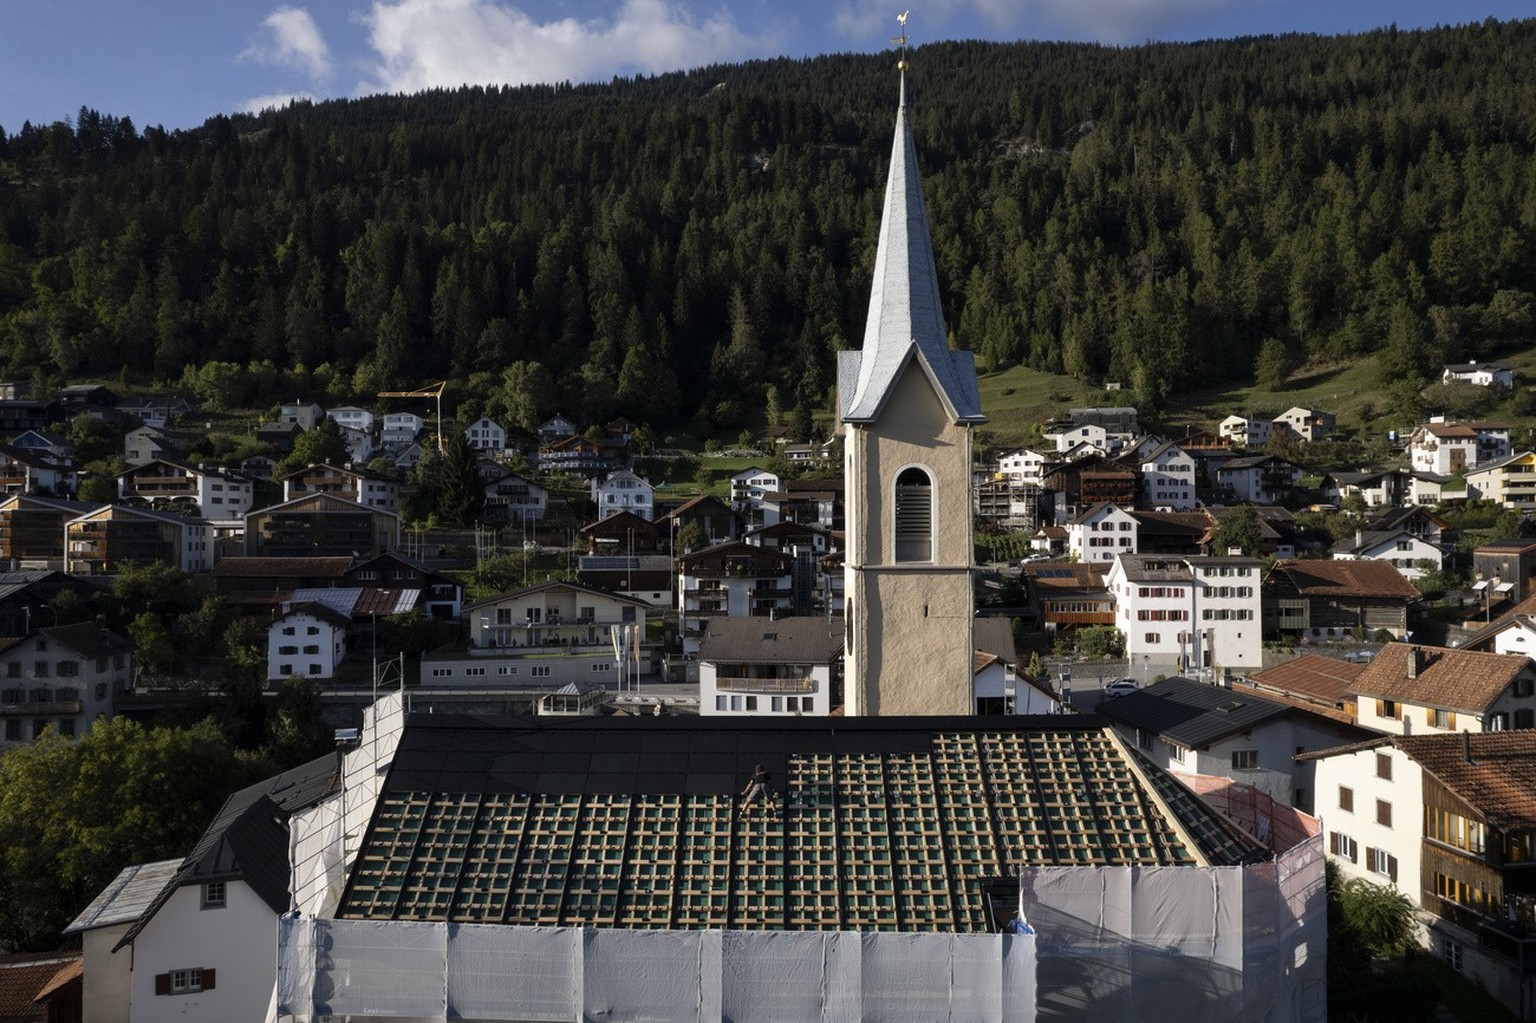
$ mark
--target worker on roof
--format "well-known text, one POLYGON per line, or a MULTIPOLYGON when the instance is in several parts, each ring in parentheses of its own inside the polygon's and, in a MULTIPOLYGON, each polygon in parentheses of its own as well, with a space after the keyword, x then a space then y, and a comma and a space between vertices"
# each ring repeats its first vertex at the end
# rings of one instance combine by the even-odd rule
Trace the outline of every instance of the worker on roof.
POLYGON ((755 768, 750 780, 742 793, 744 800, 742 806, 743 810, 750 806, 761 796, 773 817, 777 819, 777 806, 772 789, 769 774, 760 762, 755 768))

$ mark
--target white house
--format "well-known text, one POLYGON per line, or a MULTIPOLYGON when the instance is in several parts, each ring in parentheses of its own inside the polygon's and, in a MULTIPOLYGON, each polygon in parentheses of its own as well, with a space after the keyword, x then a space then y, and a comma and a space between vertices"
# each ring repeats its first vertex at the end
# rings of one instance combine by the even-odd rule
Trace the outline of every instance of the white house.
POLYGON ((179 453, 177 446, 158 429, 146 425, 130 431, 124 436, 124 461, 129 465, 139 465, 157 458, 170 458, 179 453))
POLYGON ((280 409, 279 422, 296 425, 306 432, 315 428, 326 416, 325 410, 317 402, 295 402, 282 405, 280 409))
POLYGON ((399 483, 394 479, 350 466, 338 466, 327 463, 317 463, 292 471, 282 478, 284 502, 315 493, 331 493, 369 508, 394 512, 398 510, 399 483))
POLYGON ((78 487, 78 472, 72 464, 58 462, 48 455, 0 444, 0 490, 8 494, 36 494, 58 496, 70 496, 78 487))
POLYGON ((269 681, 279 681, 292 677, 316 679, 331 679, 347 651, 347 632, 351 621, 346 616, 321 603, 309 602, 293 606, 269 625, 268 640, 267 677, 269 681))
POLYGON ((777 551, 754 547, 742 542, 731 541, 688 553, 679 559, 679 613, 685 655, 698 654, 700 637, 710 620, 725 617, 755 617, 764 620, 791 613, 793 605, 793 558, 777 551))
POLYGON ((1217 486, 1230 492, 1237 500, 1260 505, 1280 504, 1285 495, 1298 485, 1303 474, 1300 467, 1277 457, 1263 455, 1231 459, 1216 470, 1217 486))
POLYGON ((749 514, 755 519, 761 519, 764 499, 766 495, 779 491, 782 481, 779 474, 754 466, 734 474, 731 478, 731 501, 733 509, 744 514, 749 514))
POLYGON ((1174 676, 1125 696, 1102 701, 1098 708, 1128 745, 1139 749, 1161 767, 1178 772, 1228 778, 1249 785, 1283 803, 1305 809, 1310 806, 1315 792, 1312 765, 1295 761, 1297 751, 1320 749, 1369 738, 1371 734, 1335 717, 1255 693, 1174 676))
POLYGON ((371 435, 375 421, 373 413, 365 409, 354 406, 341 406, 329 410, 325 415, 344 429, 350 429, 371 435))
POLYGON ((701 716, 768 716, 779 715, 824 716, 831 712, 834 674, 839 672, 843 651, 842 623, 822 616, 767 618, 712 618, 699 640, 699 712, 701 716))
POLYGON ((97 719, 113 717, 115 697, 132 689, 132 645, 127 639, 91 622, 42 628, 7 643, 0 655, 0 718, 3 722, 0 750, 37 740, 49 726, 68 738, 83 735, 97 719))
POLYGON ((465 428, 465 437, 470 447, 478 451, 500 453, 506 449, 506 431, 498 424, 488 417, 481 417, 465 428))
POLYGON ((1536 731, 1524 730, 1484 734, 1399 735, 1301 755, 1315 763, 1317 805, 1332 860, 1346 877, 1361 878, 1403 893, 1415 904, 1421 937, 1434 955, 1516 1012, 1529 1009, 1528 936, 1536 925, 1536 903, 1524 878, 1536 846, 1536 808, 1530 797, 1529 780, 1536 768, 1536 731))
POLYGON ((1116 625, 1125 638, 1127 655, 1134 670, 1146 674, 1221 668, 1244 669, 1262 667, 1260 561, 1251 558, 1119 554, 1105 579, 1116 604, 1116 625))
POLYGON ((371 431, 367 431, 348 426, 341 426, 341 432, 343 441, 348 451, 348 460, 357 464, 364 464, 372 458, 375 448, 371 431))
POLYGON ((128 1022, 175 1019, 261 1023, 267 1021, 276 981, 274 942, 278 917, 290 909, 289 816, 329 798, 342 786, 334 753, 235 793, 227 800, 194 849, 183 860, 126 868, 64 932, 83 935, 87 958, 86 1019, 128 1022))
POLYGON ((1323 411, 1299 406, 1295 406, 1275 418, 1272 424, 1274 428, 1286 428, 1306 442, 1311 442, 1323 439, 1332 434, 1336 428, 1336 415, 1323 411))
POLYGON ((546 489, 520 475, 508 473, 485 485, 486 500, 485 507, 487 517, 511 522, 542 521, 547 513, 549 498, 546 489))
POLYGON ((1442 549, 1429 541, 1403 530, 1357 531, 1352 538, 1340 541, 1332 548, 1332 557, 1336 560, 1381 560, 1389 562, 1407 579, 1417 579, 1425 573, 1418 563, 1425 561, 1432 562, 1436 569, 1442 567, 1444 556, 1442 549))
POLYGON ((598 510, 599 516, 604 517, 620 511, 628 511, 647 521, 652 521, 654 516, 654 488, 648 481, 628 470, 620 469, 609 473, 600 479, 594 478, 591 484, 591 497, 598 510))
POLYGON ((1041 485, 1041 473, 1051 459, 1046 454, 1027 448, 1022 448, 1001 456, 998 460, 997 473, 1007 477, 1016 485, 1041 485))
POLYGON ((422 417, 413 413, 405 412, 393 412, 383 415, 380 440, 384 448, 393 448, 410 444, 414 441, 425 425, 422 417))
POLYGON ((1050 429, 1044 434, 1045 438, 1054 442, 1058 453, 1063 453, 1080 445, 1087 445, 1102 453, 1111 452, 1110 431, 1103 426, 1095 423, 1061 425, 1050 429))
POLYGON ((1473 360, 1464 364, 1449 364, 1444 367, 1442 373, 1442 383, 1464 382, 1483 387, 1512 389, 1514 383, 1513 372, 1510 367, 1495 363, 1481 363, 1473 360))
POLYGON ((1408 643, 1387 643, 1355 681, 1358 724, 1382 732, 1402 734, 1493 731, 1536 728, 1536 667, 1528 656, 1448 648, 1427 647, 1408 643))
POLYGON ((1260 447, 1270 439, 1273 428, 1272 421, 1261 418, 1252 418, 1233 414, 1223 419, 1219 425, 1218 431, 1219 435, 1234 444, 1245 447, 1260 447))
POLYGON ((1415 427, 1411 434, 1408 449, 1412 470, 1448 477, 1477 465, 1478 433, 1466 423, 1432 422, 1415 427))
POLYGON ((1164 442, 1140 454, 1137 461, 1140 472, 1141 499, 1147 505, 1158 509, 1181 510, 1197 507, 1195 478, 1196 466, 1194 458, 1176 443, 1164 442))
POLYGON ((1138 520, 1126 510, 1112 503, 1092 505, 1073 519, 1066 525, 1069 555, 1083 563, 1110 563, 1120 553, 1137 553, 1138 520))
POLYGON ((235 519, 243 517, 250 509, 253 499, 253 483, 248 477, 216 467, 201 465, 189 465, 160 457, 127 468, 117 479, 119 497, 126 501, 141 501, 151 507, 166 510, 187 506, 196 508, 198 514, 207 519, 235 519))

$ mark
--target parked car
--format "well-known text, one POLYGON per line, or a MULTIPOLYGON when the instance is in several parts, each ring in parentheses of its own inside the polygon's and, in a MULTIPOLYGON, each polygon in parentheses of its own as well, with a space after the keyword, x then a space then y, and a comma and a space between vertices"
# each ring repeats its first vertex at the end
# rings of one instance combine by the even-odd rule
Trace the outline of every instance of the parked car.
POLYGON ((1102 690, 1106 698, 1114 698, 1136 692, 1140 687, 1134 679, 1127 677, 1108 682, 1102 690))

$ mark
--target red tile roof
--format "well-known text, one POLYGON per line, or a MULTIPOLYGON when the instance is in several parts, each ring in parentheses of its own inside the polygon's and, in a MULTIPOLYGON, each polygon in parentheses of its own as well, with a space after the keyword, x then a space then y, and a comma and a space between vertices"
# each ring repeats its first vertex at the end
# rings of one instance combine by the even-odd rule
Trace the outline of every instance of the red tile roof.
POLYGON ((1417 600, 1420 592, 1389 562, 1377 560, 1309 560, 1278 560, 1273 571, 1283 572, 1304 596, 1335 597, 1369 597, 1417 600))
POLYGON ((1489 823, 1500 828, 1536 828, 1536 730, 1525 729, 1493 732, 1405 736, 1393 738, 1394 743, 1449 789, 1475 809, 1489 823))
POLYGON ((1356 680, 1353 690, 1359 695, 1482 714, 1532 663, 1525 655, 1492 653, 1422 646, 1405 643, 1391 643, 1384 647, 1356 680), (1418 671, 1410 678, 1410 657, 1420 657, 1418 671))
POLYGON ((1250 678, 1255 685, 1282 693, 1300 695, 1310 699, 1321 700, 1335 706, 1354 702, 1351 693, 1353 684, 1366 668, 1366 664, 1359 664, 1317 654, 1307 654, 1284 663, 1252 674, 1250 678))

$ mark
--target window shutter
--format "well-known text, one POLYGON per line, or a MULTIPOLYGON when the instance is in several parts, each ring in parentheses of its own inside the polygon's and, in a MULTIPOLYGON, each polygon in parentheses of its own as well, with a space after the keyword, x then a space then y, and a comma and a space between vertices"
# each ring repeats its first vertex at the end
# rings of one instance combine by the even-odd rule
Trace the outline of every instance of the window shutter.
POLYGON ((170 973, 156 974, 154 980, 154 995, 170 995, 170 973))
POLYGON ((204 968, 201 973, 202 981, 201 991, 209 991, 214 989, 216 985, 216 970, 212 968, 204 968))
POLYGON ((1454 711, 1448 712, 1448 727, 1451 731, 1456 729, 1456 715, 1454 711))
POLYGON ((1426 724, 1433 726, 1435 723, 1435 712, 1433 708, 1426 708, 1426 724))

